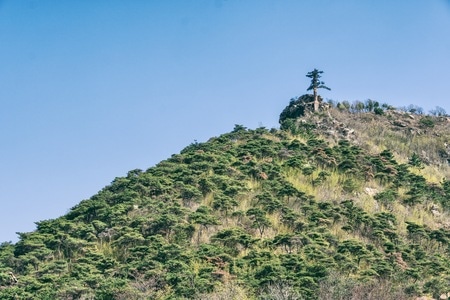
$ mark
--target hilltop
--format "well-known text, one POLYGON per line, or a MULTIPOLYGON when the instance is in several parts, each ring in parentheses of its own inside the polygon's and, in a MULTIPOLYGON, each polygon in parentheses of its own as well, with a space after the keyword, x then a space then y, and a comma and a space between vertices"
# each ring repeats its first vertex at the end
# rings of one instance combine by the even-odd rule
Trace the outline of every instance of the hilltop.
POLYGON ((426 299, 444 297, 450 290, 450 165, 450 119, 444 114, 435 116, 383 106, 350 106, 343 103, 325 103, 320 99, 322 105, 293 115, 281 114, 281 129, 249 128, 237 124, 232 131, 201 143, 192 143, 180 152, 146 170, 132 170, 124 177, 119 177, 88 200, 83 200, 62 217, 38 222, 36 232, 20 233, 17 244, 3 243, 0 247, 0 299, 349 299, 426 299))

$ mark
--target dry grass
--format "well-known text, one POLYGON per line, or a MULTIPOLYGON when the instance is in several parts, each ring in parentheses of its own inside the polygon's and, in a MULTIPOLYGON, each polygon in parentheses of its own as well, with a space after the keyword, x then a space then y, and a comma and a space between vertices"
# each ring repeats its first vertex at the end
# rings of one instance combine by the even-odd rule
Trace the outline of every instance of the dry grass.
POLYGON ((353 114, 335 109, 330 109, 330 117, 356 132, 353 141, 371 153, 379 153, 386 149, 391 149, 394 153, 399 162, 406 163, 413 153, 417 153, 423 160, 435 165, 445 165, 445 175, 450 175, 448 164, 440 156, 440 152, 446 149, 446 144, 450 143, 450 122, 446 119, 442 119, 436 118, 436 124, 434 128, 423 128, 420 123, 420 116, 414 116, 412 120, 409 114, 393 112, 388 112, 386 116, 379 116, 372 114, 353 114), (406 127, 401 127, 393 125, 394 121, 401 121, 406 127))
POLYGON ((249 296, 249 292, 235 281, 228 281, 222 284, 215 292, 200 295, 195 298, 197 300, 252 300, 256 298, 249 296))

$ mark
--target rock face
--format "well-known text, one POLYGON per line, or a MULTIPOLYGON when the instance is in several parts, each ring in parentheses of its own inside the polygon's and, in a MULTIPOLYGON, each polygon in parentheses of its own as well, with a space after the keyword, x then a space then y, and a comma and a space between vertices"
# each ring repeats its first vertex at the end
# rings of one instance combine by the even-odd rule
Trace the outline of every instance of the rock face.
MULTIPOLYGON (((356 131, 347 124, 336 119, 329 112, 321 115, 309 114, 304 118, 308 120, 301 119, 300 122, 306 123, 313 124, 317 133, 326 135, 330 138, 336 141, 342 139, 347 140, 351 140, 356 141, 356 131)), ((328 104, 322 103, 321 108, 322 111, 327 111, 329 108, 328 104)))

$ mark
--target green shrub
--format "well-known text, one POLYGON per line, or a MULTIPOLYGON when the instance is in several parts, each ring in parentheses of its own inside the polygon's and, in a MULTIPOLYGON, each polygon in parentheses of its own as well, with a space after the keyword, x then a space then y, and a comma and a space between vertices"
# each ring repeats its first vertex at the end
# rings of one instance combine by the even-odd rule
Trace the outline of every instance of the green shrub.
POLYGON ((283 124, 285 120, 289 119, 293 119, 295 120, 297 118, 305 115, 305 110, 313 110, 314 95, 306 94, 296 98, 292 98, 289 104, 281 113, 279 119, 279 124, 283 124))
POLYGON ((374 113, 377 115, 384 115, 384 110, 382 108, 378 107, 374 108, 374 113))
POLYGON ((421 118, 419 122, 422 126, 426 127, 433 128, 435 124, 434 120, 429 116, 425 116, 421 118))

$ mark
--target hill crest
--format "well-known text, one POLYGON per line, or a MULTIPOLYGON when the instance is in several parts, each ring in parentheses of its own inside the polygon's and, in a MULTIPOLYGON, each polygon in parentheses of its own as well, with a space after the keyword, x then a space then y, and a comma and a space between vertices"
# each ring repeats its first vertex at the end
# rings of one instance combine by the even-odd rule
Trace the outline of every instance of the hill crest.
POLYGON ((14 245, 5 243, 0 246, 0 295, 2 299, 24 298, 97 299, 274 299, 283 295, 293 299, 414 299, 422 295, 438 297, 448 292, 450 239, 449 222, 450 191, 447 143, 450 131, 447 117, 425 116, 385 109, 381 113, 352 111, 330 105, 329 109, 304 115, 282 125, 283 130, 260 128, 252 130, 237 124, 232 131, 201 143, 194 143, 148 170, 132 170, 124 177, 117 178, 95 196, 81 202, 60 218, 37 222, 36 232, 21 233, 19 242, 14 245), (19 281, 11 280, 10 271, 19 281))

